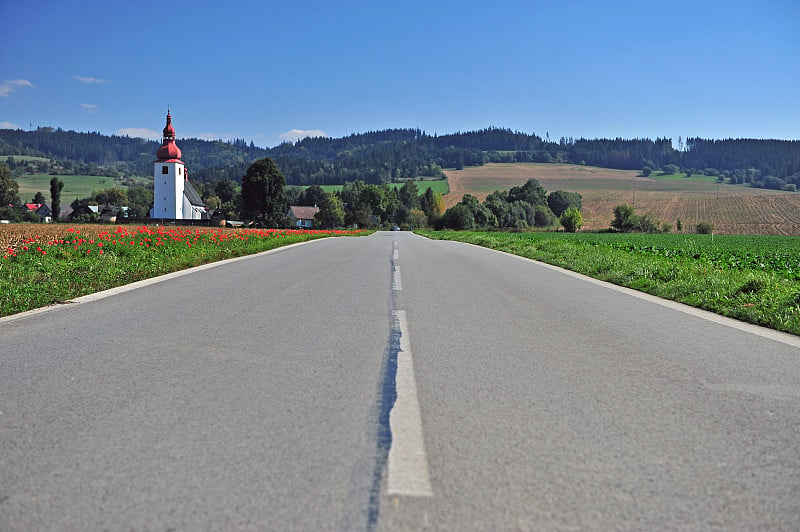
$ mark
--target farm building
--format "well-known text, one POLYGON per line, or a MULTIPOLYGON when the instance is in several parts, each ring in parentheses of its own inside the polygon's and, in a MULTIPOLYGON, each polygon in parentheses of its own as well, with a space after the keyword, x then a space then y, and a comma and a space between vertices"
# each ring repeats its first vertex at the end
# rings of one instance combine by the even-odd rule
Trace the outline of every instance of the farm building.
POLYGON ((314 224, 314 216, 321 210, 316 206, 311 207, 307 206, 291 206, 286 215, 292 220, 292 224, 301 228, 312 228, 314 224))
POLYGON ((185 164, 181 159, 182 154, 175 142, 175 130, 172 125, 172 118, 168 110, 166 118, 166 125, 163 131, 163 138, 162 145, 157 152, 157 159, 154 163, 154 205, 150 212, 150 218, 167 219, 209 219, 208 209, 198 194, 189 182, 185 164))
POLYGON ((42 204, 34 203, 24 204, 25 209, 35 214, 40 217, 42 221, 46 222, 50 222, 51 220, 52 211, 48 205, 43 203, 42 204))

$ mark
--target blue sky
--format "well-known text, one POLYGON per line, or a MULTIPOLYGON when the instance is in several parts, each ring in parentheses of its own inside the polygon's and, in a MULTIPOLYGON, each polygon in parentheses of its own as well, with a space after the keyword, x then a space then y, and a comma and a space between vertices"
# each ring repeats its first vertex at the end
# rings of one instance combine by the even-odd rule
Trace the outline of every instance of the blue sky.
POLYGON ((800 3, 795 0, 711 1, 471 1, 230 1, 210 4, 194 1, 122 2, 117 1, 0 1, 0 127, 29 129, 30 125, 136 136, 160 136, 168 105, 179 137, 244 138, 266 148, 308 133, 334 137, 387 128, 414 127, 441 134, 493 126, 558 137, 670 137, 739 138, 800 139, 800 3))

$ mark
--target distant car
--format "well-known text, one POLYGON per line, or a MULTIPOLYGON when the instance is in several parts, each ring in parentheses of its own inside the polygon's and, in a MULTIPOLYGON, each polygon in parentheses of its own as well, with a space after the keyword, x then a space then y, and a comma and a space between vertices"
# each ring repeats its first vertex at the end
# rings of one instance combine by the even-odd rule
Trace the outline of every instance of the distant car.
POLYGON ((392 226, 391 229, 391 231, 400 231, 400 227, 398 226, 392 226))

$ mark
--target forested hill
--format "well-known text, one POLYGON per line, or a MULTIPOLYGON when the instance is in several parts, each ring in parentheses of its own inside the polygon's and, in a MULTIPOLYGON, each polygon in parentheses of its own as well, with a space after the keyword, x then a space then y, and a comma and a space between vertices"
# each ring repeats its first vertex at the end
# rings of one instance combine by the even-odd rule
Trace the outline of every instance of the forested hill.
MULTIPOLYGON (((178 143, 193 179, 201 181, 239 180, 253 161, 268 156, 274 159, 290 184, 336 184, 358 179, 374 184, 420 176, 441 177, 443 168, 460 168, 494 162, 565 162, 623 169, 663 169, 669 164, 691 172, 723 173, 733 181, 748 182, 757 186, 782 186, 788 183, 800 183, 800 141, 740 139, 710 140, 694 138, 679 142, 680 151, 674 148, 671 139, 582 139, 562 138, 556 142, 538 136, 499 128, 488 128, 483 130, 443 135, 430 135, 418 129, 395 129, 354 134, 343 138, 310 138, 265 149, 241 139, 231 142, 179 139, 178 143)), ((69 173, 106 173, 110 175, 149 176, 159 143, 142 139, 76 132, 50 128, 40 128, 35 131, 0 130, 0 161, 10 154, 45 157, 53 160, 51 168, 39 170, 69 173)))

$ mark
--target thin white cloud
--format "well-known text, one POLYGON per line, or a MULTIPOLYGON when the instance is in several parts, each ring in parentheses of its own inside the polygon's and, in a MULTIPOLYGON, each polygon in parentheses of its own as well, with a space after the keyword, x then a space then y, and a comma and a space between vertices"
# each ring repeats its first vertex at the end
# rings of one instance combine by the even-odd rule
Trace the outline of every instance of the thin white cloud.
POLYGON ((111 80, 99 79, 99 78, 79 76, 76 75, 72 77, 84 84, 103 84, 110 83, 111 80))
POLYGON ((0 122, 0 129, 12 129, 17 130, 15 129, 20 129, 19 126, 13 123, 7 121, 4 121, 0 122))
POLYGON ((21 87, 25 87, 36 88, 29 80, 18 79, 16 80, 3 80, 0 84, 0 97, 8 97, 13 92, 17 89, 21 87))
POLYGON ((151 140, 157 140, 161 139, 161 133, 147 128, 121 128, 116 131, 116 135, 120 136, 124 136, 136 138, 141 138, 151 140))
POLYGON ((82 103, 80 105, 83 110, 90 113, 94 113, 98 109, 98 105, 82 103))
POLYGON ((288 141, 295 141, 303 139, 309 137, 326 137, 327 135, 324 131, 315 129, 306 130, 296 129, 292 129, 282 134, 281 133, 279 137, 283 140, 288 141))

